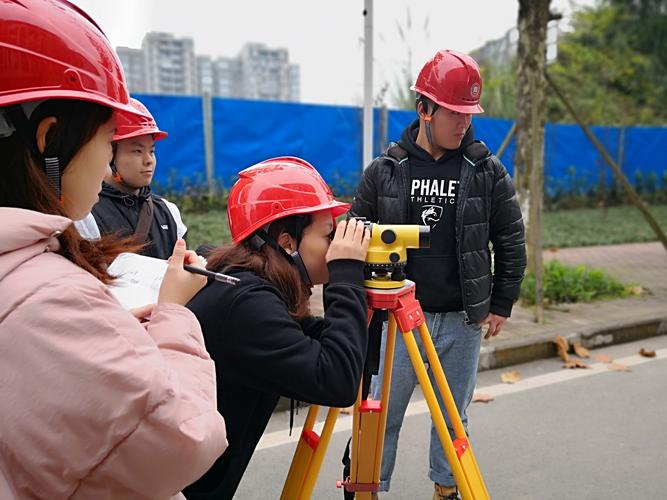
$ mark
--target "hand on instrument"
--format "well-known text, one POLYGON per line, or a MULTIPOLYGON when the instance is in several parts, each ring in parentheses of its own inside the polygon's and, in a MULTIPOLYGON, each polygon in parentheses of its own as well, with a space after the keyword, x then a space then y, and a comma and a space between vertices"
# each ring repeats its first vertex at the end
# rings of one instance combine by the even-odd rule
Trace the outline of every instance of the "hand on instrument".
POLYGON ((350 259, 364 261, 367 253, 370 240, 370 232, 364 225, 363 221, 355 219, 342 221, 337 225, 333 239, 326 255, 326 261, 328 262, 339 259, 350 259))

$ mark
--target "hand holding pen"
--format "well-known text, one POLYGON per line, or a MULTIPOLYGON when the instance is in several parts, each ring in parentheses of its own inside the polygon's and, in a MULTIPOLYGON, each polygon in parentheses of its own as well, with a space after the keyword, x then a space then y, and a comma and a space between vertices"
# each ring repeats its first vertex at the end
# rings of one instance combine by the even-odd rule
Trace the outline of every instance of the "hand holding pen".
POLYGON ((208 278, 219 282, 226 283, 232 285, 236 285, 239 281, 239 279, 225 274, 211 271, 190 265, 184 264, 184 269, 189 272, 204 276, 208 278))
POLYGON ((181 305, 185 305, 202 288, 206 285, 207 281, 205 277, 200 272, 194 273, 184 269, 185 264, 199 270, 197 264, 201 263, 199 258, 194 251, 188 251, 184 240, 180 239, 176 242, 172 256, 168 260, 168 266, 161 284, 158 296, 158 304, 163 303, 173 303, 181 305))

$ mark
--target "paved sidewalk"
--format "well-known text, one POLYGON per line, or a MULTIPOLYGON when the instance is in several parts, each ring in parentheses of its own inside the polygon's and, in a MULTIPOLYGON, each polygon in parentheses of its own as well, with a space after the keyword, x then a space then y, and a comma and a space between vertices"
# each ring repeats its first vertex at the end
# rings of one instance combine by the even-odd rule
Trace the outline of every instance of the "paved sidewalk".
POLYGON ((636 284, 648 291, 645 295, 621 299, 596 301, 589 303, 571 304, 557 308, 545 310, 545 324, 539 325, 533 321, 533 310, 516 306, 511 317, 502 333, 495 339, 483 342, 479 369, 495 368, 556 355, 555 347, 552 342, 556 335, 566 336, 571 342, 578 341, 590 348, 635 340, 651 336, 667 334, 667 251, 660 243, 649 243, 573 248, 544 252, 544 261, 556 259, 565 264, 572 265, 583 264, 602 269, 622 282, 636 284))
MULTIPOLYGON (((635 340, 651 336, 667 334, 667 252, 661 243, 646 243, 550 250, 544 252, 545 261, 555 259, 570 265, 584 264, 604 270, 623 282, 636 284, 647 290, 648 294, 628 298, 567 305, 545 310, 545 324, 539 325, 534 322, 532 310, 515 305, 512 316, 499 336, 494 339, 483 341, 480 359, 480 369, 490 369, 557 355, 552 340, 558 335, 566 336, 571 342, 579 341, 586 347, 590 348, 635 340)), ((314 312, 321 309, 321 290, 315 290, 313 297, 314 312)))

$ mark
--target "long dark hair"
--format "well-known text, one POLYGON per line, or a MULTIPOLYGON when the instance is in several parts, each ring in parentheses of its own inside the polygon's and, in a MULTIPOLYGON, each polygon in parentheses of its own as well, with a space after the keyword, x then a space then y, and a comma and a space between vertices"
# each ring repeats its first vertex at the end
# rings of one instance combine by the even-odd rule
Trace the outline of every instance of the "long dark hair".
MULTIPOLYGON (((17 132, 0 140, 0 156, 2 179, 0 186, 0 206, 19 208, 68 217, 41 167, 37 165, 34 155, 17 132)), ((94 137, 100 126, 109 121, 114 111, 110 108, 86 101, 74 100, 50 100, 42 103, 35 109, 30 118, 31 138, 34 138, 37 126, 44 118, 53 116, 58 120, 47 133, 44 156, 57 156, 60 160, 62 174, 75 154, 94 137)), ((107 271, 108 266, 119 253, 136 251, 141 248, 132 242, 131 238, 118 239, 114 236, 106 236, 96 241, 84 240, 72 224, 59 237, 61 248, 57 252, 105 283, 110 283, 112 278, 107 271)))
MULTIPOLYGON (((218 247, 209 254, 207 269, 225 273, 229 269, 238 267, 250 270, 273 284, 287 303, 289 314, 296 320, 304 319, 310 315, 309 302, 310 292, 301 278, 295 266, 288 262, 286 258, 270 245, 266 244, 259 250, 254 249, 246 240, 240 244, 218 247)), ((291 216, 276 220, 269 226, 268 233, 276 242, 282 233, 286 233, 293 237, 298 243, 301 236, 298 232, 297 226, 304 229, 312 223, 312 217, 308 214, 291 216), (296 218, 300 218, 300 224, 295 224, 296 218)))

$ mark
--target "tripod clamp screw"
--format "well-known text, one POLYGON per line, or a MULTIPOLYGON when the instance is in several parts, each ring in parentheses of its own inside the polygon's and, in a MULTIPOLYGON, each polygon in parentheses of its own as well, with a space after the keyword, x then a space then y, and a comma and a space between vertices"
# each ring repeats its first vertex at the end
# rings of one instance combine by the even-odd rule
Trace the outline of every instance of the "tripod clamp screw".
POLYGON ((349 492, 375 492, 379 491, 379 484, 373 483, 350 483, 350 478, 348 477, 343 481, 336 481, 336 488, 343 488, 349 492))

